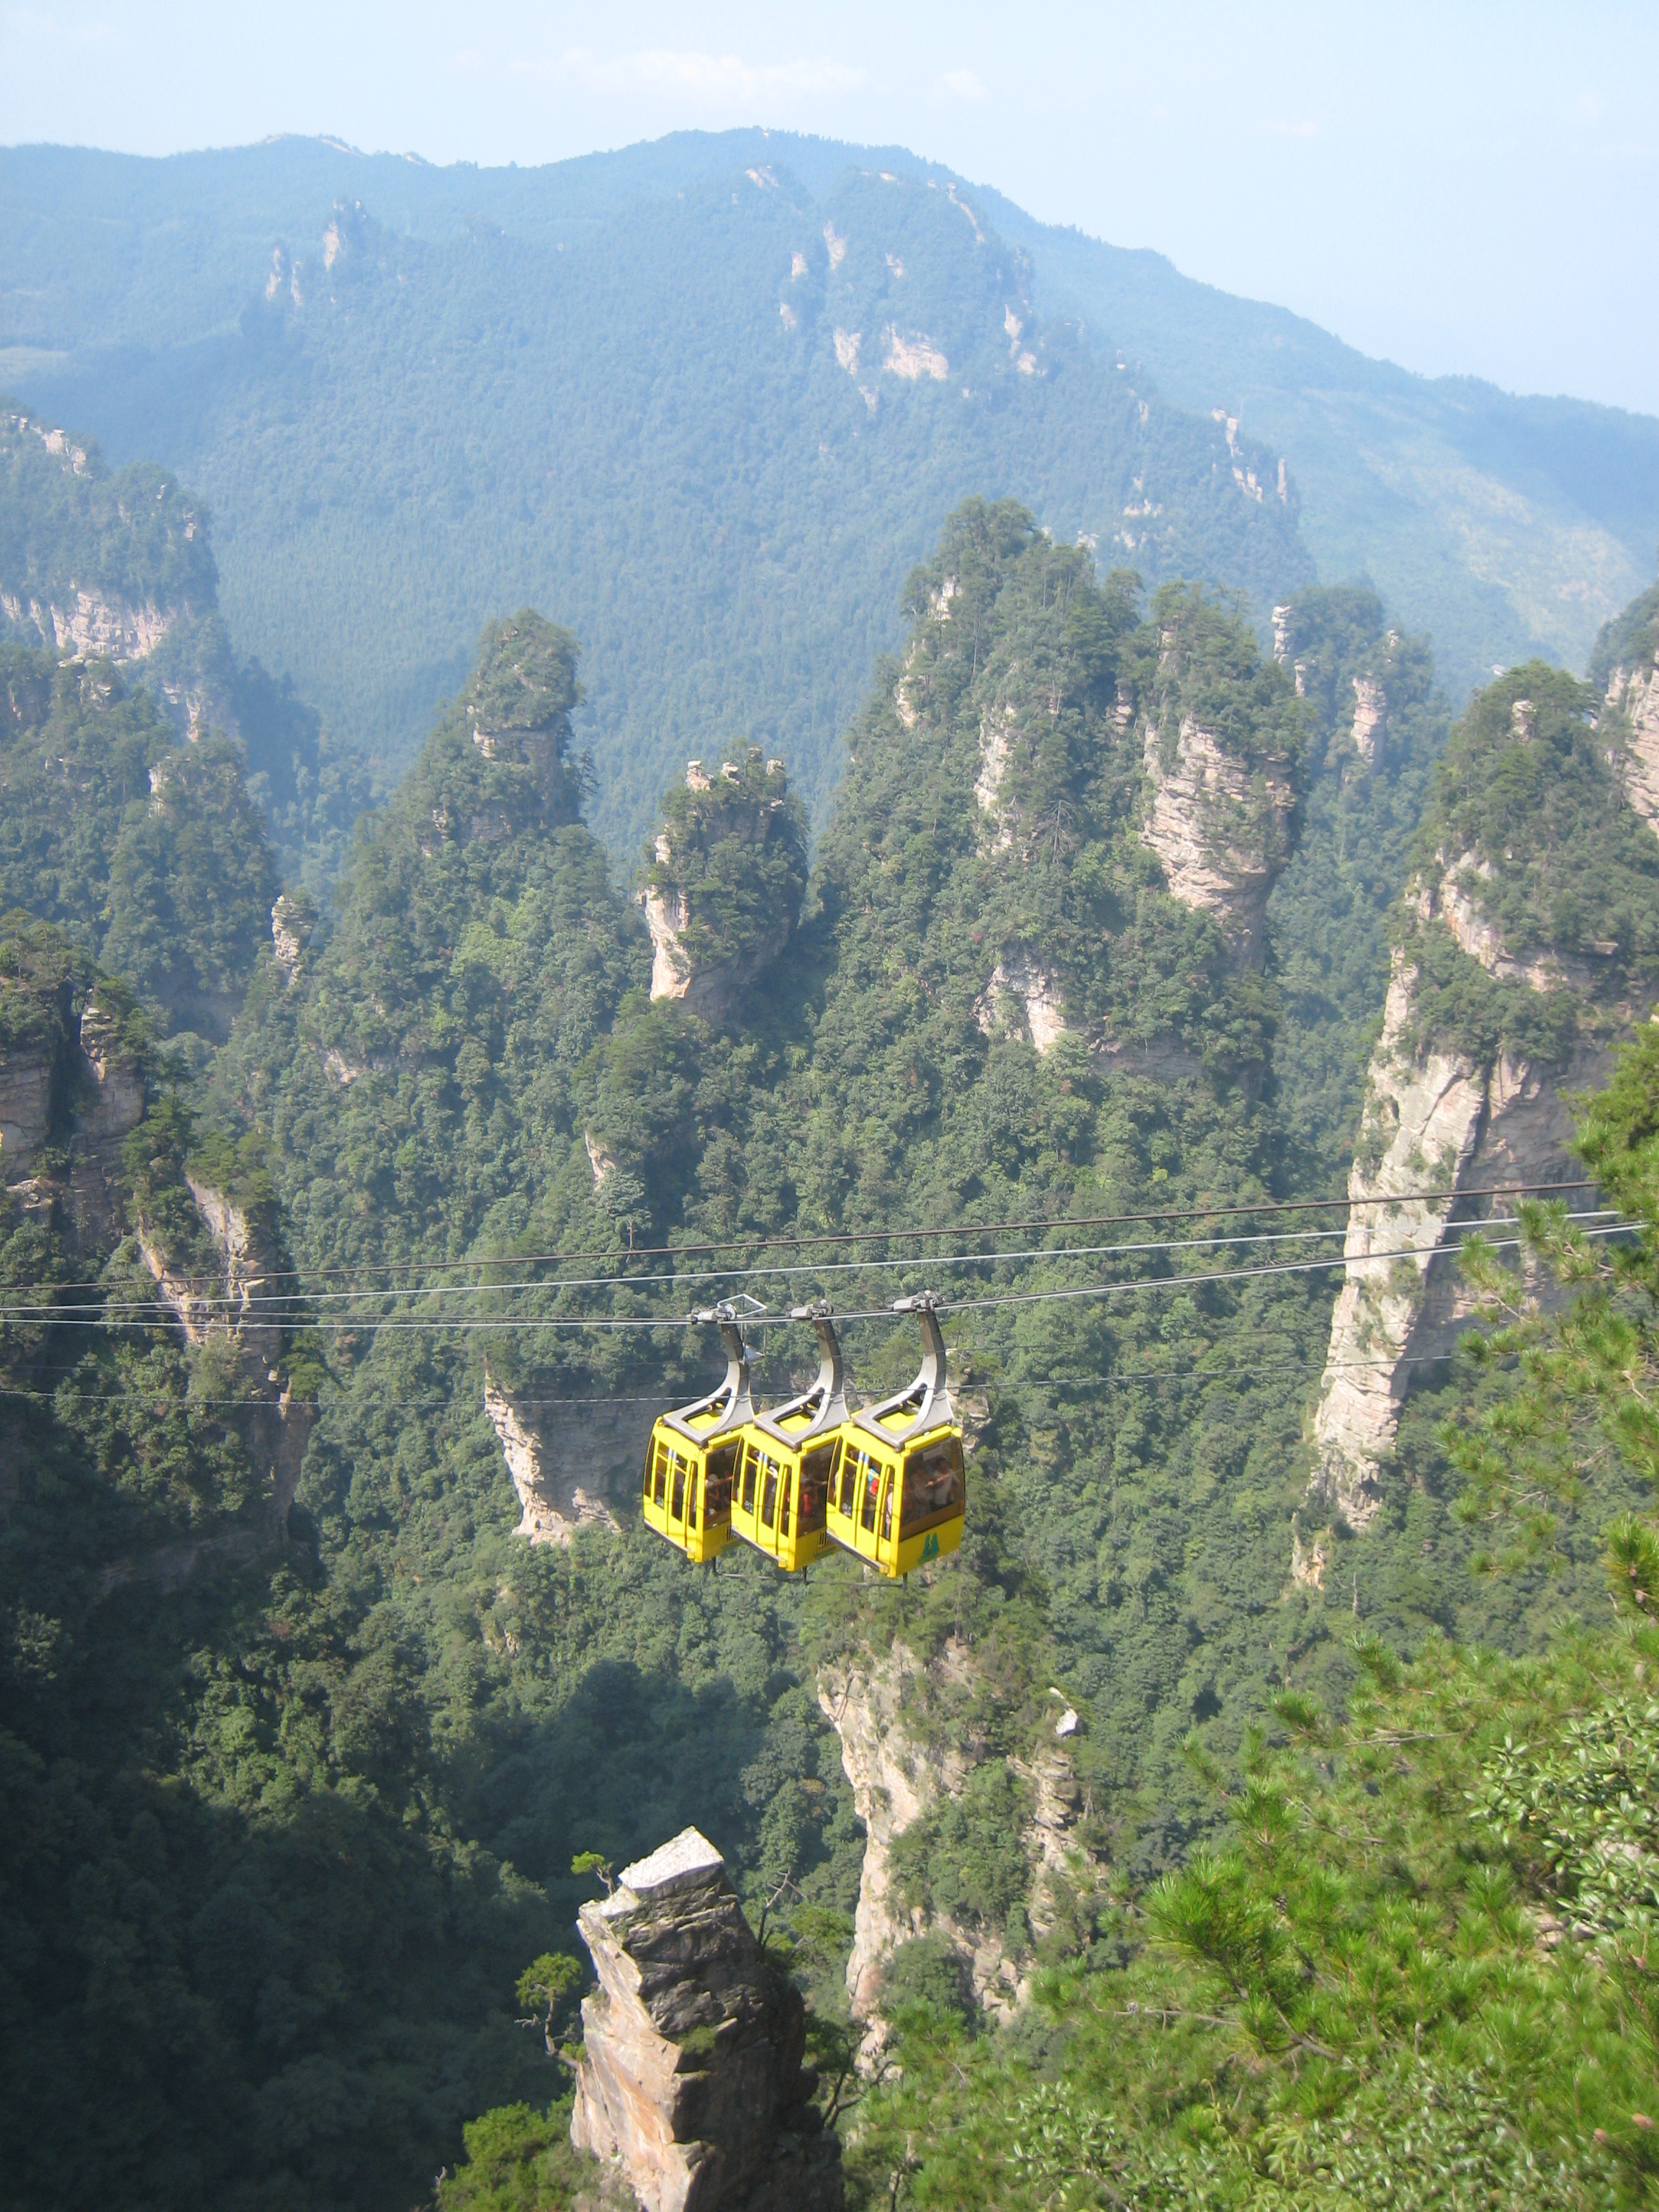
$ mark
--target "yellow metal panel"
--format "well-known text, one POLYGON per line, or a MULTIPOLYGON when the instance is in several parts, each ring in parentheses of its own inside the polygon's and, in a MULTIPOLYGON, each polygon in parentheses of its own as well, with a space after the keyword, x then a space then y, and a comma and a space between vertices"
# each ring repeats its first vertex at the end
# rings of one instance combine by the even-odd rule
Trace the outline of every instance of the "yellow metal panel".
POLYGON ((903 1451, 885 1448, 869 1431, 849 1425, 844 1432, 840 1475, 825 1522, 829 1537, 886 1577, 897 1577, 960 1547, 965 1504, 965 1476, 961 1460, 961 1432, 952 1424, 944 1424, 908 1443, 903 1451), (914 1470, 910 1504, 923 1508, 924 1526, 907 1535, 904 1527, 906 1469, 914 1470), (943 1492, 947 1501, 943 1510, 927 1510, 930 1492, 943 1492))

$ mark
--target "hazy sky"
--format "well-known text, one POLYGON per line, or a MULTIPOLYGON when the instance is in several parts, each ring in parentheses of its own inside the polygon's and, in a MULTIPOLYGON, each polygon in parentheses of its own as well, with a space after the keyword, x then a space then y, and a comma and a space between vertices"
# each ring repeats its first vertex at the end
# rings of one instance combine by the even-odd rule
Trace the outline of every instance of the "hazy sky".
POLYGON ((1193 276, 1297 309, 1364 349, 1427 372, 1469 371, 1521 392, 1565 392, 1659 413, 1659 6, 1389 0, 1389 4, 1135 5, 882 4, 534 6, 514 0, 235 6, 226 0, 76 0, 27 6, 0 0, 0 142, 66 141, 154 154, 298 131, 450 161, 544 162, 682 128, 757 123, 909 147, 1000 189, 1036 215, 1122 244, 1156 246, 1193 276))

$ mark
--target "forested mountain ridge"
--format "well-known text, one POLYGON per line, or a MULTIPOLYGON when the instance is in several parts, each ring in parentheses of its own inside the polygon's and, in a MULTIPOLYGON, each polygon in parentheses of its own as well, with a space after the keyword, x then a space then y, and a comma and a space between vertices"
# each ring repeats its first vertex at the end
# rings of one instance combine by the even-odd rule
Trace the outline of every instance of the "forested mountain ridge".
MULTIPOLYGON (((945 2202, 1049 2197, 1115 2151, 1092 2117, 1118 2092, 1146 2114, 1147 2185, 1182 2200, 1194 2143, 1237 2197, 1311 2111, 1355 2114, 1369 2145, 1420 2076, 1408 2027, 1299 2009, 1266 1939, 1267 1998, 1182 1983, 1182 2004, 1212 2016, 1166 2068, 1089 2024, 1163 1990, 1140 1940, 1155 1884, 1226 1827, 1227 1810, 1182 1744, 1253 1759, 1251 1728, 1287 1688, 1337 1708, 1349 1699, 1357 1613, 1370 1635, 1422 1650, 1438 1629, 1530 1650, 1597 1589, 1595 1528, 1563 1528, 1553 1574, 1475 1583, 1437 1429, 1475 1430, 1510 1389, 1494 1370, 1422 1394, 1364 1553, 1339 1534, 1323 1577, 1297 1577, 1294 1516, 1337 1271, 1256 1272, 1330 1253, 1301 1223, 1223 1210, 1333 1190, 1388 973, 1390 907, 1449 720, 1422 642, 1388 628, 1374 595, 1328 591, 1279 602, 1278 654, 1215 592, 1101 578, 1014 503, 971 501, 901 591, 901 650, 876 662, 811 877, 787 763, 726 736, 678 764, 629 884, 583 821, 579 643, 528 608, 485 626, 470 668, 390 805, 368 819, 327 904, 243 890, 252 977, 227 1045, 167 1059, 85 948, 12 924, 0 965, 6 1072, 28 1062, 45 1116, 23 1177, 5 1175, 8 1280, 97 1308, 79 1328, 7 1321, 7 1878, 29 1909, 11 1930, 1 1997, 34 2055, 11 2089, 27 2184, 51 2201, 404 2205, 455 2154, 461 2119, 558 2081, 514 1984, 537 1955, 568 1940, 574 1855, 619 1863, 694 1820, 728 1852, 746 1899, 775 1900, 826 2035, 848 2002, 845 1970, 882 1778, 856 1748, 860 1714, 917 1778, 915 1817, 886 1822, 893 1923, 863 1944, 862 1974, 905 2069, 857 2123, 855 2187, 886 2201, 907 2138, 941 2137, 928 2098, 970 2081, 971 2111, 905 2186, 945 2202), (963 1552, 905 1593, 873 1590, 831 1562, 803 1589, 743 1552, 699 1578, 639 1528, 635 1427, 708 1377, 689 1306, 741 1285, 777 1311, 816 1290, 872 1315, 901 1290, 940 1287, 974 1438, 973 1522, 963 1552), (489 1392, 523 1413, 553 1488, 576 1469, 619 1524, 530 1545, 489 1392), (1264 2003, 1287 2005, 1295 2037, 1378 2058, 1372 2102, 1320 2075, 1304 2106, 1264 2003), (684 955, 734 987, 701 1002, 656 977, 648 902, 672 898, 684 955), (1020 1222, 1023 1257, 964 1236, 921 1265, 895 1256, 895 1226, 1020 1222), (1259 2087, 1205 2136, 1195 2092, 1239 2046, 1259 2087), (1036 2073, 1073 2080, 1070 2106, 1026 2102, 1036 2073), (805 1256, 784 1240, 829 1231, 848 1241, 805 1256)), ((163 870, 188 825, 154 805, 150 767, 217 763, 249 887, 273 880, 257 813, 213 740, 173 746, 158 711, 98 662, 17 651, 21 819, 42 847, 16 879, 68 928, 133 805, 163 870)), ((1477 1955, 1474 1996, 1496 2005, 1554 1989, 1492 1886, 1448 1875, 1437 1829, 1417 1878, 1418 1931, 1477 1955)), ((1298 1934, 1398 1961, 1392 1873, 1348 1896, 1339 1942, 1321 1860, 1291 1868, 1298 1934)), ((1637 2094, 1595 1987, 1527 2062, 1546 2077, 1588 2036, 1617 2119, 1637 2094)), ((1450 1994, 1423 1984, 1447 2156, 1480 2151, 1455 2100, 1469 2087, 1450 1994)), ((868 1319, 846 1330, 854 1383, 867 1394, 901 1380, 915 1348, 902 1325, 868 1319)), ((1534 866, 1571 890, 1577 814, 1540 815, 1534 866)), ((1623 1759, 1618 1715, 1559 1679, 1537 1687, 1538 1711, 1572 1710, 1623 1759)), ((1529 2075, 1506 2074, 1469 2108, 1526 2142, 1529 2075)), ((781 1392, 808 1355, 803 1336, 756 1330, 762 1390, 781 1392)), ((1207 1957, 1203 1859, 1169 1922, 1188 1962, 1207 1957)), ((1223 1867, 1250 1930, 1285 1863, 1223 1867)), ((1473 1768, 1428 1777, 1429 1799, 1486 1787, 1490 1704, 1473 1768)), ((1601 2153, 1569 2136, 1561 2191, 1600 2183, 1601 2153)), ((1596 1504, 1628 1504, 1638 1472, 1621 1462, 1589 1480, 1596 1504)), ((549 2123, 494 2123, 510 2170, 549 2123)), ((1559 739, 1570 766, 1588 746, 1575 687, 1559 739)), ((1501 754, 1514 685, 1478 704, 1501 754)), ((143 880, 110 867, 111 896, 141 915, 143 880)), ((1443 787, 1433 818, 1453 819, 1463 785, 1443 787)))
MULTIPOLYGON (((155 164, 47 148, 0 154, 6 226, 4 378, 53 415, 94 428, 113 453, 162 455, 210 497, 220 517, 227 611, 240 648, 292 675, 334 731, 400 763, 411 755, 435 696, 459 681, 470 639, 488 614, 526 599, 556 607, 583 635, 598 670, 587 722, 608 795, 616 756, 650 757, 630 791, 596 817, 615 842, 635 842, 673 759, 708 750, 726 713, 790 760, 818 818, 833 781, 833 734, 853 710, 872 651, 893 644, 896 587, 954 501, 973 490, 1014 492, 1064 537, 1128 529, 1129 495, 1085 514, 1029 409, 978 429, 969 468, 923 469, 896 507, 879 463, 788 477, 787 500, 804 515, 827 498, 830 516, 793 532, 768 520, 785 495, 743 462, 730 470, 713 434, 735 378, 780 455, 825 437, 759 369, 778 356, 776 270, 732 298, 729 193, 769 171, 822 210, 797 249, 811 263, 823 220, 859 248, 834 199, 853 175, 947 191, 1026 268, 1025 298, 1000 301, 1028 331, 1006 362, 1064 324, 1099 368, 1201 426, 1223 474, 1315 490, 1302 537, 1327 580, 1369 572, 1404 623, 1431 630, 1454 693, 1538 649, 1577 665, 1598 627, 1639 585, 1659 523, 1659 434, 1647 420, 1563 401, 1513 399, 1467 380, 1424 380, 1365 359, 1296 318, 1188 283, 1162 261, 1032 222, 1008 202, 906 153, 750 131, 680 137, 538 170, 448 169, 301 140, 155 164), (314 304, 356 204, 391 232, 431 250, 444 276, 399 325, 437 452, 417 473, 378 464, 353 483, 373 441, 337 442, 362 379, 381 380, 376 348, 304 341, 276 359, 253 352, 237 325, 270 281, 289 306, 296 265, 314 304), (630 619, 589 602, 586 560, 638 578, 642 601, 681 604, 685 543, 742 620, 719 665, 704 661, 702 604, 686 606, 686 670, 665 692, 642 660, 630 619), (628 455, 605 444, 581 355, 629 393, 629 359, 656 359, 677 316, 701 358, 671 360, 672 401, 629 415, 651 442, 650 478, 672 495, 659 532, 605 511, 631 501, 628 455), (544 349, 535 313, 502 319, 502 286, 579 321, 565 351, 544 349), (572 513, 562 520, 521 481, 525 452, 544 453, 572 513), (451 441, 512 396, 501 451, 451 441), (528 377, 563 394, 551 424, 517 388, 528 377), (817 702, 782 726, 775 703, 787 692, 817 702), (708 327, 714 302, 736 308, 729 343, 708 327), (354 576, 377 577, 374 611, 359 611, 354 576), (298 530, 305 566, 270 540, 298 530), (866 566, 880 538, 896 547, 887 567, 866 566), (434 563, 453 580, 440 586, 410 571, 434 563), (765 629, 780 592, 789 619, 765 629)), ((1224 537, 1164 568, 1247 584, 1224 537)), ((862 335, 865 376, 901 303, 890 299, 872 331, 863 306, 830 325, 862 335)), ((874 241, 918 280, 921 265, 890 235, 874 241)), ((1137 508, 1166 495, 1149 477, 1137 508)), ((1307 573, 1286 568, 1277 597, 1307 573)))
POLYGON ((266 811, 284 864, 321 884, 331 872, 354 817, 368 800, 369 780, 361 763, 343 766, 291 683, 276 683, 257 659, 237 658, 219 612, 210 516, 199 501, 166 471, 143 462, 112 473, 97 447, 6 404, 0 411, 0 639, 82 659, 106 659, 134 672, 179 736, 216 734, 241 742, 252 793, 266 811))
MULTIPOLYGON (((1492 683, 1470 703, 1434 769, 1394 925, 1389 985, 1351 1175, 1350 1276, 1334 1317, 1329 1366, 1315 1429, 1322 1464, 1311 1496, 1358 1528, 1376 1511, 1401 1406, 1415 1371, 1449 1352, 1468 1310, 1467 1291, 1442 1249, 1470 1206, 1459 1194, 1567 1180, 1576 1098, 1606 1079, 1612 1047, 1645 1018, 1659 990, 1659 837, 1644 779, 1638 730, 1590 686, 1534 661, 1492 683), (1413 1254, 1383 1270, 1368 1255, 1383 1249, 1413 1254)), ((1643 644, 1620 677, 1640 704, 1652 666, 1652 646, 1639 622, 1624 626, 1643 644)))
POLYGON ((126 357, 123 428, 92 392, 53 387, 115 441, 169 455, 215 506, 224 608, 240 645, 293 675, 330 722, 400 764, 488 613, 526 599, 559 607, 590 655, 583 723, 601 778, 595 823, 619 845, 636 842, 676 759, 702 753, 733 722, 788 760, 817 817, 834 781, 833 749, 876 649, 890 642, 898 586, 954 503, 983 487, 1021 495, 1059 536, 1120 545, 1148 574, 1204 574, 1244 588, 1261 611, 1308 573, 1278 455, 1164 403, 1065 325, 1031 311, 1029 272, 950 181, 845 167, 810 191, 782 161, 725 162, 570 228, 496 225, 410 236, 369 192, 316 201, 241 270, 234 328, 205 326, 146 374, 126 357), (445 426, 475 426, 463 454, 445 426))
POLYGON ((147 690, 130 689, 117 666, 100 660, 58 659, 55 653, 0 645, 0 913, 19 907, 59 925, 110 971, 121 975, 166 1031, 195 1032, 217 1043, 226 1039, 268 931, 276 880, 262 820, 245 787, 240 748, 214 735, 181 746, 147 690))

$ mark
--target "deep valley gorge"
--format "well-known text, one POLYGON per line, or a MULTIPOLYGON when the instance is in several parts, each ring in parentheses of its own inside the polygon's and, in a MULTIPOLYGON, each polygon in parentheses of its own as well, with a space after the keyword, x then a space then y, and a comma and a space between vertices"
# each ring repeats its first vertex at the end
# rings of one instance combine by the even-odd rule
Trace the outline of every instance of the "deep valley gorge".
MULTIPOLYGON (((20 2207, 526 2212, 938 2207, 1641 2207, 1659 2193, 1659 1723, 1655 1708, 1659 1217, 1659 585, 1608 550, 1592 620, 1444 568, 1443 627, 1398 514, 1342 567, 1372 495, 1149 371, 1196 307, 1105 340, 1109 268, 942 171, 878 169, 828 143, 737 134, 478 183, 460 228, 430 174, 363 160, 360 192, 319 141, 216 158, 191 270, 142 205, 143 287, 101 261, 100 325, 41 273, 81 216, 9 152, 19 323, 0 426, 0 1981, 9 2184, 20 2207), (969 1472, 961 1551, 890 1583, 835 1553, 789 1576, 740 1541, 696 1567, 642 1525, 639 1472, 654 1417, 717 1381, 716 1302, 744 1324, 757 1404, 811 1381, 813 1300, 834 1306, 856 1404, 907 1382, 915 1343, 895 1300, 938 1296, 969 1472)), ((1565 568, 1567 522, 1537 493, 1537 560, 1565 568)))

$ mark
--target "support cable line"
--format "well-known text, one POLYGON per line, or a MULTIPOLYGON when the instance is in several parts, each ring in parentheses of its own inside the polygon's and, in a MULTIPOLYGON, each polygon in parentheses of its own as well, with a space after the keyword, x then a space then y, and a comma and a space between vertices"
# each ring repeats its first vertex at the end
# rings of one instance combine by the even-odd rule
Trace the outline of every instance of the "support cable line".
MULTIPOLYGON (((1211 1220, 1341 1208, 1352 1212, 1414 1203, 1467 1202, 1498 1197, 1556 1196, 1601 1188, 1592 1178, 1536 1184, 1507 1183, 1463 1190, 1447 1188, 1382 1194, 1368 1197, 1340 1196, 1207 1205, 1083 1216, 1060 1215, 941 1226, 855 1230, 775 1238, 763 1231, 707 1242, 617 1249, 611 1247, 544 1253, 483 1255, 447 1261, 418 1258, 272 1270, 261 1279, 320 1282, 347 1275, 363 1276, 417 1270, 431 1274, 486 1267, 520 1267, 610 1261, 620 1265, 640 1259, 685 1257, 739 1249, 794 1250, 839 1245, 1019 1234, 1121 1226, 1139 1222, 1211 1220)), ((44 1280, 15 1285, 20 1291, 96 1290, 99 1282, 91 1279, 70 1279, 56 1285, 44 1280)))
MULTIPOLYGON (((1314 1260, 1271 1262, 1248 1267, 1121 1279, 1111 1281, 938 1302, 940 1313, 966 1313, 1297 1276, 1372 1266, 1400 1260, 1421 1260, 1460 1249, 1465 1237, 1450 1243, 1411 1245, 1359 1255, 1340 1254, 1314 1260)), ((386 1334, 456 1335, 495 1332, 621 1334, 684 1328, 698 1316, 684 1313, 662 1316, 508 1316, 477 1317, 415 1316, 343 1319, 307 1323, 307 1334, 357 1337, 386 1334)), ((1592 1239, 1640 1232, 1644 1224, 1637 1221, 1605 1222, 1603 1216, 1589 1216, 1605 1224, 1584 1231, 1592 1239)), ((744 1327, 758 1330, 793 1325, 790 1314, 744 1316, 744 1327)), ((885 1307, 836 1315, 842 1324, 889 1320, 891 1309, 885 1307)), ((1495 1252, 1522 1249, 1524 1237, 1492 1240, 1488 1248, 1495 1252)), ((34 1322, 34 1327, 89 1325, 48 1319, 34 1322)), ((183 1325, 170 1306, 158 1318, 171 1325, 183 1325)), ((1464 1225, 1478 1234, 1483 1224, 1472 1223, 1464 1225)))
MULTIPOLYGON (((412 1299, 618 1288, 638 1291, 796 1277, 905 1271, 919 1264, 914 1261, 862 1261, 635 1278, 588 1278, 490 1285, 416 1286, 407 1290, 325 1293, 313 1300, 264 1300, 255 1295, 190 1294, 191 1308, 206 1320, 234 1316, 240 1324, 280 1326, 290 1319, 310 1329, 377 1328, 397 1317, 363 1316, 337 1323, 310 1319, 310 1309, 325 1298, 333 1303, 353 1297, 412 1299)), ((1059 1260, 1126 1256, 1330 1240, 1348 1234, 1345 1227, 1242 1234, 1231 1237, 1178 1240, 1149 1240, 1059 1251, 1040 1247, 981 1255, 933 1255, 933 1271, 1000 1265, 1029 1265, 1059 1260)), ((169 1300, 156 1299, 0 1307, 0 1324, 40 1327, 175 1321, 178 1310, 169 1300)), ((1388 1255, 1335 1255, 1320 1265, 1456 1250, 1473 1235, 1519 1225, 1519 1216, 1504 1216, 1443 1224, 1435 1244, 1410 1246, 1388 1255)), ((1567 1215, 1569 1222, 1634 1226, 1616 1221, 1614 1209, 1603 1207, 1567 1215)), ((1219 1279, 1214 1275, 1178 1274, 1134 1280, 1184 1283, 1219 1279)), ((451 1316, 411 1316, 410 1319, 434 1328, 452 1325, 451 1316)), ((489 1327, 530 1317, 505 1316, 467 1324, 489 1327)), ((954 1303, 948 1310, 965 1311, 979 1302, 954 1303)), ((1030 1298, 1059 1293, 1028 1293, 1030 1298)))
MULTIPOLYGON (((420 1285, 398 1288, 261 1296, 252 1286, 245 1293, 191 1293, 192 1306, 207 1314, 230 1313, 249 1322, 279 1323, 294 1313, 356 1299, 447 1299, 624 1287, 632 1290, 667 1289, 755 1280, 905 1271, 919 1264, 914 1258, 771 1265, 665 1275, 567 1278, 483 1285, 420 1285)), ((1034 1247, 981 1254, 933 1255, 927 1264, 934 1271, 1067 1259, 1115 1257, 1346 1238, 1346 1227, 1334 1226, 1176 1240, 1151 1240, 1061 1249, 1034 1247)), ((0 1306, 0 1322, 57 1317, 72 1319, 137 1316, 172 1308, 165 1299, 152 1299, 0 1306)), ((1445 1225, 1452 1231, 1518 1226, 1517 1216, 1492 1216, 1445 1225)), ((1608 1218, 1616 1209, 1606 1208, 1569 1215, 1573 1222, 1608 1218)))
MULTIPOLYGON (((1449 1352, 1389 1359, 1329 1361, 1316 1360, 1219 1369, 1126 1370, 1107 1374, 1041 1378, 957 1377, 952 1388, 965 1393, 981 1389, 1006 1396, 1065 1389, 1112 1388, 1173 1380, 1204 1384, 1212 1382, 1446 1364, 1455 1354, 1449 1352)), ((0 1387, 0 1400, 37 1403, 117 1404, 165 1396, 137 1383, 128 1391, 93 1393, 0 1387)), ((578 1396, 514 1395, 515 1408, 660 1404, 667 1382, 654 1392, 578 1396)), ((374 1398, 374 1406, 380 1410, 442 1410, 457 1402, 453 1393, 417 1399, 374 1398)), ((255 1409, 262 1402, 250 1398, 190 1397, 173 1401, 181 1413, 208 1408, 255 1409)), ((331 1401, 316 1398, 288 1401, 291 1409, 317 1412, 349 1402, 343 1396, 331 1401)))

